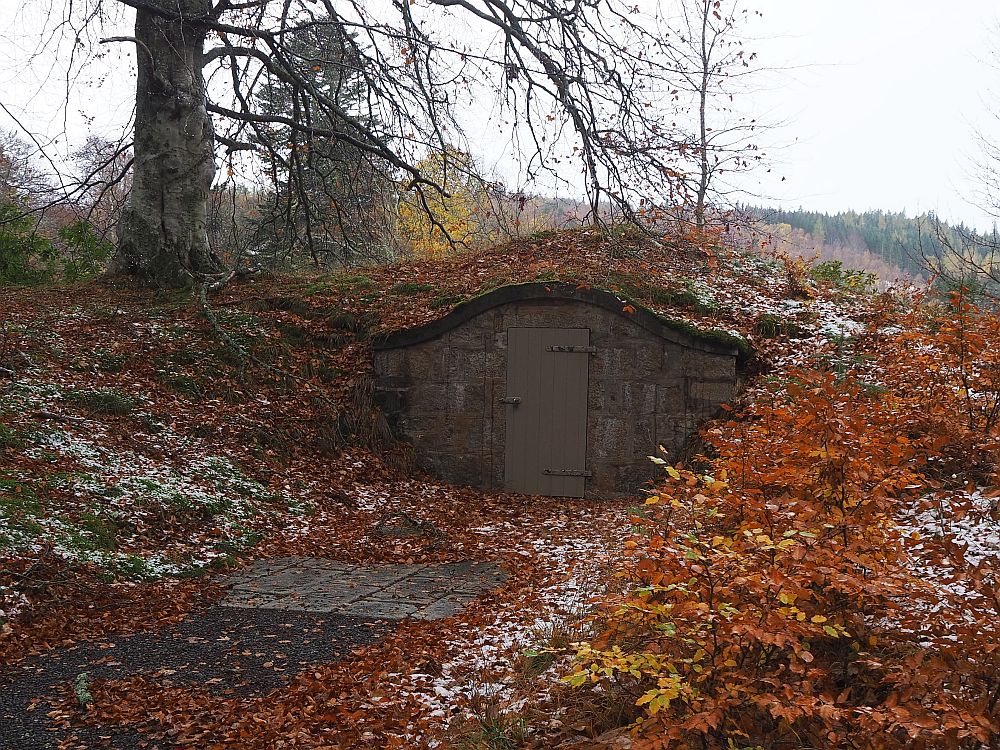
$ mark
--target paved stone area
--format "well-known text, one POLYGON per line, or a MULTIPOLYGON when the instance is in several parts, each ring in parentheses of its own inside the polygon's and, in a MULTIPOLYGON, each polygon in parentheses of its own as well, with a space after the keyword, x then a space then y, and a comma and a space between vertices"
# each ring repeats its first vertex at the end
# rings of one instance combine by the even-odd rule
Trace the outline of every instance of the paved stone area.
POLYGON ((467 562, 436 564, 393 564, 364 566, 317 558, 287 557, 259 560, 252 567, 229 576, 226 583, 230 591, 222 606, 252 609, 268 609, 312 613, 333 613, 372 620, 439 619, 454 615, 481 593, 497 587, 507 576, 491 563, 467 562))

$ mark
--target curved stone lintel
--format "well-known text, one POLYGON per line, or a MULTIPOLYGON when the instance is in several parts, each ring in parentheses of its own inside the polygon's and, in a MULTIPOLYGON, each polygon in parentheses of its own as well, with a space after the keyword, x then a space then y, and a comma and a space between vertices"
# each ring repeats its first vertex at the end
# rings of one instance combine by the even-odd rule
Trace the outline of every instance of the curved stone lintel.
POLYGON ((740 354, 739 347, 730 342, 720 340, 685 321, 673 321, 659 316, 637 303, 608 290, 560 282, 532 282, 501 287, 468 300, 458 305, 444 317, 419 326, 393 332, 374 341, 375 349, 388 349, 403 348, 437 338, 473 318, 495 307, 525 301, 575 301, 604 308, 632 321, 651 333, 681 346, 723 355, 736 356, 740 354))

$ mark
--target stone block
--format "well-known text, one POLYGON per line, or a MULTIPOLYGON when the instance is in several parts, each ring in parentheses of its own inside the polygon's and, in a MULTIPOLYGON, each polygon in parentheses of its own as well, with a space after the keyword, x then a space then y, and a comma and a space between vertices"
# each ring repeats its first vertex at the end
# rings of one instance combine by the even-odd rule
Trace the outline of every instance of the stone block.
POLYGON ((608 328, 601 325, 602 310, 588 305, 581 305, 560 300, 547 301, 518 303, 504 310, 504 327, 541 327, 564 328, 584 328, 600 332, 608 328))
POLYGON ((635 415, 653 414, 656 410, 657 402, 657 387, 655 383, 638 381, 627 381, 622 384, 622 406, 627 413, 635 415))
POLYGON ((495 349, 486 353, 484 360, 484 373, 486 378, 502 379, 506 379, 507 361, 507 353, 506 349, 495 349))
POLYGON ((654 341, 658 339, 632 320, 618 315, 608 315, 608 328, 611 336, 617 338, 631 338, 633 337, 647 339, 654 341))
POLYGON ((380 378, 383 376, 401 376, 404 372, 404 365, 406 357, 406 350, 402 349, 391 349, 377 351, 374 356, 374 369, 376 377, 380 378))
POLYGON ((422 414, 427 415, 437 415, 446 413, 448 405, 448 385, 444 382, 418 382, 402 395, 403 409, 414 415, 422 414))
POLYGON ((600 349, 591 357, 590 368, 591 378, 623 380, 629 377, 634 368, 635 360, 635 354, 633 350, 617 346, 609 349, 600 349))
POLYGON ((691 436, 697 432, 698 424, 694 416, 689 413, 656 415, 656 442, 667 450, 668 457, 671 461, 676 458, 691 436))
POLYGON ((653 412, 643 414, 635 414, 630 417, 630 433, 626 449, 630 460, 643 461, 648 455, 655 455, 657 445, 656 438, 656 418, 653 412))
POLYGON ((386 414, 390 416, 390 425, 393 421, 393 416, 398 414, 401 410, 403 402, 403 390, 380 387, 375 392, 374 400, 376 405, 386 414))
POLYGON ((736 367, 735 358, 688 350, 683 358, 684 375, 701 380, 710 381, 729 381, 736 383, 736 367))
POLYGON ((418 609, 417 605, 400 602, 379 602, 368 600, 350 606, 350 616, 366 619, 403 620, 414 614, 418 609))
POLYGON ((430 595, 417 592, 398 590, 385 590, 366 600, 369 602, 381 604, 402 604, 411 605, 417 609, 429 606, 442 597, 440 594, 430 595))
POLYGON ((417 611, 412 615, 413 619, 426 620, 431 620, 442 619, 456 615, 464 608, 464 602, 456 599, 444 598, 436 601, 426 607, 417 611))
POLYGON ((659 377, 663 368, 664 348, 661 342, 651 342, 640 339, 638 345, 633 348, 634 368, 628 377, 646 380, 659 377))
POLYGON ((454 452, 426 451, 418 454, 417 464, 423 469, 451 483, 468 486, 479 486, 481 479, 480 458, 478 454, 461 452, 465 449, 460 448, 454 452))
POLYGON ((683 413, 686 399, 685 381, 681 378, 674 378, 665 383, 661 382, 656 385, 656 405, 655 410, 658 414, 683 413))
POLYGON ((603 412, 605 408, 604 389, 604 381, 591 379, 588 388, 588 414, 603 412))
POLYGON ((447 367, 446 350, 439 340, 406 349, 402 375, 417 383, 432 381, 446 381, 448 371, 447 367))
POLYGON ((495 449, 492 455, 491 470, 488 483, 487 488, 499 491, 503 489, 505 472, 504 455, 502 448, 502 443, 500 443, 498 448, 495 449))
POLYGON ((492 331, 485 329, 482 324, 473 320, 449 332, 445 338, 447 348, 455 349, 463 349, 481 352, 487 348, 493 337, 492 331))
POLYGON ((704 381, 691 379, 688 385, 688 406, 690 410, 700 413, 714 414, 720 405, 730 400, 735 395, 735 383, 731 381, 704 381))
POLYGON ((591 384, 591 389, 600 395, 601 409, 606 414, 618 414, 622 411, 625 396, 624 395, 625 384, 620 380, 605 378, 591 384))
POLYGON ((443 445, 437 447, 440 449, 446 446, 459 453, 473 452, 477 453, 482 451, 484 444, 483 427, 481 414, 461 414, 452 416, 448 422, 443 427, 440 434, 443 439, 443 445))
POLYGON ((625 494, 641 494, 643 490, 651 489, 656 481, 663 475, 651 461, 620 465, 613 467, 614 479, 614 489, 616 493, 625 494))
POLYGON ((447 379, 451 382, 481 382, 485 375, 485 351, 480 348, 480 350, 448 349, 446 354, 447 366, 447 379))
POLYGON ((588 428, 593 437, 593 441, 587 440, 593 447, 593 455, 598 459, 606 459, 620 457, 625 449, 629 435, 629 428, 627 420, 610 416, 606 413, 602 419, 589 420, 588 428))
POLYGON ((288 597, 261 593, 253 593, 234 591, 220 603, 225 607, 244 609, 284 609, 288 603, 288 597))
POLYGON ((468 415, 479 420, 483 419, 486 389, 481 379, 479 382, 468 383, 464 382, 452 382, 447 385, 447 410, 450 415, 468 415))

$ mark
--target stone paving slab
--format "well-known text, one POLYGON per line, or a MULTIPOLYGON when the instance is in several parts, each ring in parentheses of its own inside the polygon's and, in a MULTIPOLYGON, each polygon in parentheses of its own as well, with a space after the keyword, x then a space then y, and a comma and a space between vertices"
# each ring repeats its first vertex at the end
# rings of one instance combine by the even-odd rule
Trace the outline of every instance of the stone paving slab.
POLYGON ((409 618, 431 620, 452 616, 482 593, 497 587, 506 579, 506 574, 490 563, 469 561, 442 564, 358 565, 320 558, 286 557, 260 560, 248 568, 228 576, 224 583, 230 591, 221 605, 234 608, 278 610, 321 614, 332 613, 370 619, 400 620, 409 618))

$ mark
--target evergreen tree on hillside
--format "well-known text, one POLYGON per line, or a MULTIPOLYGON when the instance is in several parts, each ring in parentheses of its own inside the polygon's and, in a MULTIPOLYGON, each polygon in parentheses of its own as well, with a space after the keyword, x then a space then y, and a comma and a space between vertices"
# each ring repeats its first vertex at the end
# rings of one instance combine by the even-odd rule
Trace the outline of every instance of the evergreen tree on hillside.
POLYGON ((870 211, 863 212, 847 211, 832 215, 803 209, 791 210, 747 206, 746 211, 756 219, 767 224, 785 224, 809 234, 817 245, 834 250, 838 248, 868 251, 889 265, 915 278, 925 277, 934 267, 934 259, 947 256, 950 248, 967 242, 970 237, 984 240, 962 224, 954 226, 942 222, 932 213, 909 218, 904 212, 870 211))
MULTIPOLYGON (((272 191, 270 204, 262 213, 259 228, 273 256, 279 259, 298 252, 307 252, 314 261, 333 266, 386 259, 392 254, 396 183, 390 167, 354 143, 330 138, 312 138, 309 143, 295 128, 277 126, 261 142, 284 142, 284 151, 266 150, 261 155, 272 191)), ((307 70, 308 86, 336 103, 339 108, 361 119, 362 104, 368 92, 354 43, 335 25, 320 24, 303 27, 288 47, 307 70)), ((271 79, 259 89, 257 97, 261 112, 302 122, 315 121, 309 100, 280 79, 271 79)))

